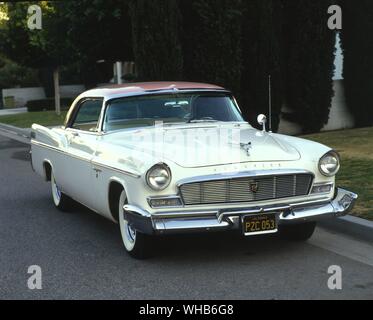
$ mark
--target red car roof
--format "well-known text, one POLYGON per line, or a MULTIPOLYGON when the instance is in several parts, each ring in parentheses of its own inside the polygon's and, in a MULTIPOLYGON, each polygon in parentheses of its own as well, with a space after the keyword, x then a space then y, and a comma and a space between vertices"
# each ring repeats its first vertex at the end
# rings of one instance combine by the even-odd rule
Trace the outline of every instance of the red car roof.
POLYGON ((224 88, 215 85, 202 83, 186 82, 144 82, 140 83, 129 83, 118 85, 112 85, 99 88, 102 89, 126 89, 125 91, 137 92, 150 91, 156 91, 176 89, 184 90, 191 89, 201 89, 224 90, 224 88))

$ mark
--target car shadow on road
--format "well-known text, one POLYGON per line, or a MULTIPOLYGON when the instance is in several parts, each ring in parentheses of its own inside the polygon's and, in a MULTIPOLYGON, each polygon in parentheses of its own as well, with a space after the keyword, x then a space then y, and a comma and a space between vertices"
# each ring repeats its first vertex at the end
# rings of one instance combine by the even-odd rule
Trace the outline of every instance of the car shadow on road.
MULTIPOLYGON (((277 234, 260 236, 245 237, 238 231, 230 231, 226 232, 198 233, 159 236, 154 238, 152 242, 151 253, 150 258, 147 260, 152 263, 159 261, 163 263, 181 263, 192 260, 206 261, 211 260, 217 261, 220 259, 225 260, 228 258, 232 259, 245 257, 250 260, 250 258, 267 257, 280 256, 283 254, 288 254, 292 251, 302 250, 304 243, 295 243, 284 240, 277 234)), ((118 225, 117 225, 98 215, 82 205, 76 204, 72 214, 79 220, 84 220, 85 226, 89 225, 89 229, 101 229, 94 232, 102 235, 108 233, 104 243, 113 241, 113 246, 109 249, 110 254, 121 255, 128 258, 123 247, 118 225)))
POLYGON ((285 252, 301 247, 303 244, 289 242, 282 239, 277 234, 272 235, 245 237, 238 231, 230 231, 228 232, 205 233, 182 235, 176 235, 159 237, 154 248, 154 256, 163 260, 169 257, 180 260, 199 257, 205 259, 213 258, 214 260, 218 257, 230 258, 246 256, 247 258, 251 257, 280 255, 285 252))

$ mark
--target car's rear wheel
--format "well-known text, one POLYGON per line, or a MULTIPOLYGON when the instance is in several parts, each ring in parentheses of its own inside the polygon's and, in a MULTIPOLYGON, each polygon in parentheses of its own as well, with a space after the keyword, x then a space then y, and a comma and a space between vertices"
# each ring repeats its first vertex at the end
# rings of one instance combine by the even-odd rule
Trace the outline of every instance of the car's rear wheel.
POLYGON ((63 193, 57 183, 54 176, 53 172, 51 172, 51 189, 53 201, 57 209, 58 209, 65 212, 70 210, 72 205, 72 199, 63 193))
POLYGON ((128 254, 137 259, 147 259, 150 255, 150 236, 141 233, 134 229, 130 224, 125 218, 123 212, 123 208, 127 201, 127 197, 125 191, 122 191, 120 196, 118 209, 119 211, 118 219, 119 219, 120 230, 124 246, 128 254))
POLYGON ((292 225, 284 225, 280 227, 280 233, 281 237, 287 240, 294 241, 306 241, 310 239, 314 233, 316 226, 316 222, 309 222, 305 223, 292 225))

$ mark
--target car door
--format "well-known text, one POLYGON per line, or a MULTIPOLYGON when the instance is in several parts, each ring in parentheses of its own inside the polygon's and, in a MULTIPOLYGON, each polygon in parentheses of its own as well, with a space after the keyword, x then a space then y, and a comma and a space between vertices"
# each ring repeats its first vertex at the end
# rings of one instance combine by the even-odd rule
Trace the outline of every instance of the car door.
POLYGON ((103 99, 91 98, 87 98, 79 102, 70 122, 65 130, 66 134, 68 162, 67 171, 68 178, 66 182, 68 194, 76 200, 89 207, 95 210, 95 193, 92 187, 93 171, 91 162, 94 155, 97 143, 98 129, 98 125, 103 103, 103 99))

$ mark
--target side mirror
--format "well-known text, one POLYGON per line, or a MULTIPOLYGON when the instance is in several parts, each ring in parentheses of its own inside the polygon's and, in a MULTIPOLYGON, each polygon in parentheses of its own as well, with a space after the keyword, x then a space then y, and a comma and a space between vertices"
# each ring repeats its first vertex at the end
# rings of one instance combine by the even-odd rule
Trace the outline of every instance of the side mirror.
POLYGON ((257 118, 257 122, 260 123, 258 124, 263 126, 263 132, 267 131, 266 130, 267 117, 263 114, 260 114, 257 118))

